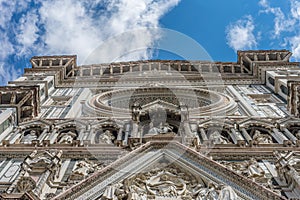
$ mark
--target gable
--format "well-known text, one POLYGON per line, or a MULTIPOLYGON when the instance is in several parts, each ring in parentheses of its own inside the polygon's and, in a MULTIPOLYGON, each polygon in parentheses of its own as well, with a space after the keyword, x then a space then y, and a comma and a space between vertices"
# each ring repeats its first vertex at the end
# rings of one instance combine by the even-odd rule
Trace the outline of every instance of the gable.
MULTIPOLYGON (((126 182, 127 186, 135 186, 127 180, 133 180, 134 176, 148 174, 147 181, 155 181, 164 175, 174 182, 178 183, 181 187, 177 186, 171 187, 174 194, 179 191, 183 185, 184 178, 183 174, 191 179, 190 181, 197 185, 202 185, 203 190, 208 189, 213 186, 219 188, 218 195, 222 191, 219 189, 225 187, 229 190, 231 190, 242 199, 282 199, 277 194, 238 174, 213 161, 193 150, 179 143, 175 142, 152 141, 147 143, 120 159, 105 168, 102 169, 83 181, 69 189, 54 199, 99 199, 109 186, 119 187, 126 182), (158 172, 155 174, 151 174, 154 169, 158 172)), ((191 192, 196 190, 195 185, 193 188, 189 182, 185 181, 186 192, 184 195, 192 195, 191 192)), ((151 195, 151 189, 147 188, 147 195, 151 195)), ((183 198, 182 194, 176 194, 183 198)), ((193 195, 191 198, 195 198, 193 195)))

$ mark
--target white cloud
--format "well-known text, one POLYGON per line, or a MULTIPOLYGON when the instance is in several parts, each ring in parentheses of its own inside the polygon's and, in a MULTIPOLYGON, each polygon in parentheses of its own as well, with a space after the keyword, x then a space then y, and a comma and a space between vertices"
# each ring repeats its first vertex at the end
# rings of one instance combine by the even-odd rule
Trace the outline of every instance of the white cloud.
POLYGON ((94 45, 99 43, 101 40, 101 35, 98 35, 97 31, 102 29, 102 27, 88 15, 86 15, 86 11, 80 0, 78 1, 66 0, 68 1, 44 1, 40 10, 39 11, 41 17, 41 21, 44 26, 45 30, 45 34, 42 36, 46 49, 41 49, 40 53, 57 54, 78 54, 79 58, 85 57, 94 47, 94 45))
POLYGON ((21 70, 19 69, 14 68, 16 67, 10 66, 5 66, 5 64, 4 63, 0 63, 0 85, 3 84, 7 84, 7 82, 15 79, 21 75, 21 70))
POLYGON ((300 58, 300 35, 295 36, 290 38, 288 38, 288 42, 291 46, 291 50, 293 53, 293 57, 297 60, 299 60, 300 58))
POLYGON ((299 20, 300 18, 300 2, 295 0, 291 0, 291 13, 293 18, 294 16, 294 18, 299 20))
POLYGON ((296 22, 296 20, 294 17, 295 17, 299 14, 298 12, 299 10, 292 8, 293 17, 292 17, 286 16, 283 12, 280 7, 272 7, 267 0, 260 0, 259 5, 264 9, 259 12, 268 14, 270 13, 274 15, 274 37, 279 37, 282 32, 285 31, 292 31, 294 30, 294 26, 296 22))
MULTIPOLYGON (((152 29, 159 26, 159 19, 167 12, 179 3, 180 0, 109 0, 67 0, 63 1, 57 0, 43 0, 36 1, 33 8, 31 0, 17 1, 4 1, 0 0, 0 41, 2 49, 0 51, 0 62, 5 63, 9 56, 25 57, 31 54, 37 55, 54 54, 77 54, 81 64, 89 54, 108 39, 124 32, 133 31, 140 29, 146 30, 144 35, 134 34, 127 40, 119 41, 119 43, 109 47, 106 51, 102 51, 103 55, 110 55, 113 50, 117 58, 124 60, 149 59, 151 55, 147 49, 160 36, 152 29), (122 55, 122 52, 129 52, 135 48, 136 43, 145 48, 128 55, 122 55)), ((4 64, 1 67, 0 76, 5 77, 13 77, 11 76, 5 76, 4 64)), ((0 80, 0 84, 4 82, 0 80)))
POLYGON ((0 62, 6 59, 10 54, 14 53, 14 49, 12 44, 10 42, 8 37, 6 33, 1 33, 0 31, 0 42, 1 46, 0 51, 0 62))
MULTIPOLYGON (((153 27, 158 27, 159 21, 162 15, 178 4, 179 0, 163 0, 159 1, 145 0, 111 0, 106 6, 106 12, 97 18, 92 17, 94 13, 87 9, 87 5, 80 1, 74 1, 68 0, 63 2, 59 1, 49 1, 43 2, 40 12, 41 18, 46 30, 45 34, 43 37, 48 53, 66 53, 77 54, 79 57, 79 62, 81 62, 100 45, 108 39, 122 33, 142 28, 149 28, 149 33, 137 38, 135 34, 128 40, 119 41, 119 43, 113 47, 107 49, 107 53, 102 50, 102 53, 110 55, 112 51, 121 53, 130 49, 133 43, 138 43, 143 42, 146 50, 158 36, 154 33, 150 33, 153 27)), ((125 58, 129 60, 138 59, 148 59, 149 55, 145 50, 140 52, 140 56, 135 55, 132 57, 128 56, 125 58)), ((89 7, 97 7, 97 3, 92 5, 88 4, 89 7)), ((105 3, 101 0, 100 4, 105 3)))
POLYGON ((269 0, 260 0, 259 4, 263 9, 261 12, 274 15, 274 39, 278 39, 280 42, 280 37, 283 41, 282 45, 284 48, 288 48, 292 51, 294 59, 299 60, 300 58, 300 32, 299 28, 300 22, 300 1, 296 0, 291 0, 289 1, 290 5, 290 8, 288 12, 284 13, 283 12, 280 7, 272 7, 268 1, 269 0))
POLYGON ((246 16, 245 19, 242 19, 235 22, 226 27, 226 34, 227 44, 236 51, 239 50, 243 50, 252 48, 256 46, 257 44, 256 38, 253 32, 255 28, 252 17, 250 16, 246 16))
POLYGON ((19 44, 17 47, 18 47, 18 55, 26 55, 29 49, 32 49, 34 44, 38 38, 38 29, 36 25, 38 21, 38 17, 34 10, 33 12, 28 12, 25 16, 24 14, 20 20, 20 26, 17 28, 16 33, 16 38, 19 44))

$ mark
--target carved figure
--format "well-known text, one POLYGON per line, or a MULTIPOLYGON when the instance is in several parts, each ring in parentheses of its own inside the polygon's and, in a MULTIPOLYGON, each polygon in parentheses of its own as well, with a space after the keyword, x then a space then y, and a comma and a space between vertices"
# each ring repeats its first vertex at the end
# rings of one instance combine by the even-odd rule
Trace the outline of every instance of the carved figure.
POLYGON ((254 177, 259 177, 264 176, 265 172, 263 170, 259 165, 255 158, 251 158, 248 163, 248 169, 249 175, 247 176, 251 177, 256 178, 254 177))
POLYGON ((101 169, 101 165, 93 163, 93 162, 86 159, 84 160, 82 160, 77 163, 75 168, 70 176, 69 180, 81 180, 83 179, 90 174, 95 172, 96 170, 101 169))
POLYGON ((206 188, 204 181, 194 179, 192 175, 183 172, 179 169, 168 165, 162 169, 160 168, 154 168, 147 172, 138 174, 130 178, 116 184, 110 184, 106 189, 101 199, 108 199, 112 200, 121 199, 142 200, 151 199, 185 199, 208 200, 235 200, 239 199, 237 195, 233 189, 229 186, 225 185, 219 185, 215 183, 209 182, 206 188))
POLYGON ((219 193, 218 200, 237 200, 239 199, 237 195, 233 189, 231 189, 233 188, 227 185, 220 185, 220 189, 221 189, 219 193))
POLYGON ((108 144, 113 144, 113 139, 114 141, 115 137, 111 132, 110 130, 106 130, 103 134, 101 134, 99 138, 100 140, 100 142, 108 144))
POLYGON ((37 140, 37 134, 35 130, 31 130, 29 134, 25 135, 22 140, 22 143, 25 144, 31 144, 33 140, 37 140))
POLYGON ((77 135, 71 131, 70 131, 66 133, 62 133, 61 135, 62 135, 59 141, 58 142, 58 143, 63 144, 71 144, 77 135))
POLYGON ((162 134, 170 132, 172 132, 173 128, 172 126, 171 126, 167 123, 164 124, 164 126, 161 122, 159 125, 159 127, 154 127, 153 123, 151 121, 150 125, 150 129, 148 133, 149 134, 153 135, 162 134))
POLYGON ((219 131, 214 131, 211 135, 210 133, 209 139, 212 143, 213 144, 225 144, 229 143, 229 142, 228 138, 225 137, 221 135, 219 131))
POLYGON ((266 134, 262 134, 259 130, 255 130, 255 132, 253 136, 253 142, 256 144, 268 144, 273 143, 272 141, 272 137, 270 135, 266 134))
POLYGON ((237 200, 239 199, 237 195, 234 190, 230 186, 221 184, 219 185, 210 182, 207 187, 200 186, 198 190, 195 192, 193 194, 196 200, 237 200))
POLYGON ((106 200, 116 200, 118 199, 116 193, 117 189, 122 185, 118 183, 116 184, 111 184, 107 186, 103 194, 101 199, 106 200))
POLYGON ((132 120, 138 122, 140 121, 140 115, 142 108, 138 103, 134 103, 134 105, 132 107, 132 120))
POLYGON ((186 189, 186 185, 184 181, 173 174, 169 172, 162 172, 150 178, 146 183, 147 190, 152 194, 154 195, 158 195, 163 196, 168 194, 175 195, 180 195, 184 193, 186 189))

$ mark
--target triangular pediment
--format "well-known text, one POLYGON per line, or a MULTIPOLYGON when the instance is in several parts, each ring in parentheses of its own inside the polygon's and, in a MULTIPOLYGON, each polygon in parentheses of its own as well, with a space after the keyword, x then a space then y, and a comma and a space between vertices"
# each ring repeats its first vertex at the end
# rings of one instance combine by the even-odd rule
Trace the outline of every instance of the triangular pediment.
POLYGON ((121 191, 125 188, 135 188, 133 189, 128 189, 132 194, 144 194, 146 199, 182 199, 189 198, 195 199, 198 194, 196 190, 207 191, 215 188, 216 194, 221 195, 222 189, 230 190, 232 195, 236 195, 240 198, 233 199, 282 199, 277 194, 242 176, 226 168, 196 151, 177 142, 152 141, 147 143, 114 162, 110 165, 100 170, 78 184, 70 188, 54 199, 100 199, 103 194, 106 195, 110 191, 118 189, 121 191), (138 179, 141 179, 141 185, 135 186, 138 179), (141 193, 140 189, 147 190, 141 193))
POLYGON ((160 99, 158 99, 142 106, 142 110, 145 111, 153 109, 163 108, 165 109, 172 110, 176 111, 179 110, 179 107, 171 103, 164 101, 160 99))

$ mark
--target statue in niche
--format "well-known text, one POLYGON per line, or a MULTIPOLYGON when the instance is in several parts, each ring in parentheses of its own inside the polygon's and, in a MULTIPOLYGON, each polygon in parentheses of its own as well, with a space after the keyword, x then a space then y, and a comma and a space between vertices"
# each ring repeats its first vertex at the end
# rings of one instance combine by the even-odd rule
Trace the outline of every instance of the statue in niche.
POLYGON ((270 135, 266 134, 262 134, 259 130, 255 130, 253 137, 253 143, 256 144, 269 144, 273 143, 272 141, 272 137, 270 135))
POLYGON ((71 144, 76 137, 77 136, 74 132, 70 131, 69 131, 65 133, 62 133, 60 138, 58 142, 58 143, 63 144, 71 144))
POLYGON ((102 143, 109 144, 113 144, 113 139, 114 141, 115 137, 110 130, 106 130, 103 134, 101 134, 99 138, 101 144, 102 143))
POLYGON ((34 130, 32 130, 28 133, 30 134, 25 135, 22 139, 22 143, 25 144, 31 144, 33 140, 37 140, 37 132, 34 130))
POLYGON ((209 139, 212 143, 213 144, 226 144, 230 143, 228 139, 228 138, 225 137, 221 135, 219 131, 215 130, 217 131, 214 131, 214 132, 210 134, 209 139))
POLYGON ((167 123, 164 123, 164 126, 162 122, 160 123, 158 127, 156 127, 152 124, 154 123, 152 121, 150 124, 150 129, 148 133, 148 134, 152 135, 163 134, 167 133, 172 132, 173 129, 174 128, 167 123))

